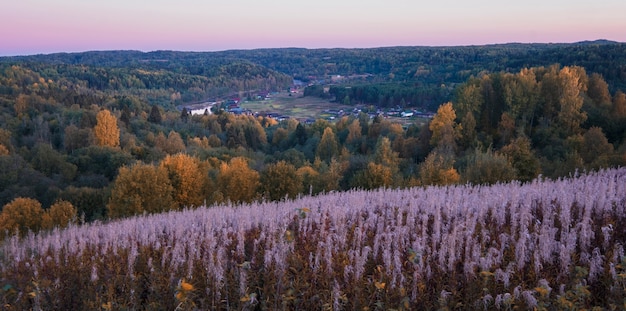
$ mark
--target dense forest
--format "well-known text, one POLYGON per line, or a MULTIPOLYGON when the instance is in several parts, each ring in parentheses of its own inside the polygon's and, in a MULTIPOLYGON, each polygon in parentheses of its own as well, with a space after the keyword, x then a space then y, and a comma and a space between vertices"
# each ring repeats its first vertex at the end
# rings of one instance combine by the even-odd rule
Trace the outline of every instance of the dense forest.
POLYGON ((541 175, 553 179, 579 171, 626 165, 626 44, 598 41, 572 44, 517 44, 463 47, 401 47, 370 49, 274 49, 201 53, 162 51, 146 53, 131 51, 92 52, 0 58, 0 207, 0 235, 62 225, 70 219, 91 221, 229 202, 275 200, 351 189, 400 188, 438 184, 491 184, 516 180, 527 182, 541 175), (285 90, 293 86, 294 79, 329 91, 326 95, 341 103, 412 107, 437 112, 431 120, 406 126, 389 121, 381 115, 372 118, 364 113, 346 116, 334 122, 320 119, 310 124, 291 119, 281 122, 265 116, 239 115, 218 111, 214 114, 191 116, 175 108, 182 104, 210 99, 224 99, 253 92, 285 90), (33 211, 31 216, 18 211, 33 211))

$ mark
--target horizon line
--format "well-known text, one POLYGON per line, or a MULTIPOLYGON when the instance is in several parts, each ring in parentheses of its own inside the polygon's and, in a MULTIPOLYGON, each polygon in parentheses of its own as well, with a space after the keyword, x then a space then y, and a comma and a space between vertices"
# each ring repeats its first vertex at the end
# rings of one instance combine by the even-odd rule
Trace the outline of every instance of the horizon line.
POLYGON ((97 49, 77 51, 36 52, 31 54, 0 54, 0 58, 14 58, 38 56, 44 56, 60 54, 76 54, 106 52, 138 52, 143 53, 166 52, 201 53, 216 53, 234 51, 274 50, 287 49, 318 50, 360 50, 373 49, 396 48, 443 48, 466 47, 496 46, 505 45, 562 45, 591 44, 595 43, 602 44, 624 44, 624 42, 607 39, 594 39, 592 40, 586 40, 570 42, 526 42, 516 41, 496 43, 472 44, 429 45, 387 45, 364 47, 342 47, 338 46, 332 47, 305 47, 293 46, 271 47, 230 48, 211 50, 212 49, 202 50, 170 49, 155 49, 151 50, 133 49, 97 49))

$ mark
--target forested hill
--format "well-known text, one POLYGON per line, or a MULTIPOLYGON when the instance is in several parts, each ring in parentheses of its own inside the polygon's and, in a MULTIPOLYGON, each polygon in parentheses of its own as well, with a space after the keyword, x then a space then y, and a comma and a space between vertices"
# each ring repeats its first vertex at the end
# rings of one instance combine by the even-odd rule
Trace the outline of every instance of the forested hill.
MULTIPOLYGON (((604 40, 573 43, 545 44, 529 44, 515 43, 477 46, 433 47, 389 47, 358 49, 319 49, 287 48, 198 52, 158 51, 151 52, 129 51, 98 51, 0 58, 0 63, 17 64, 41 71, 33 66, 53 65, 58 66, 87 66, 100 69, 101 74, 90 72, 90 76, 85 78, 91 85, 102 88, 109 87, 109 76, 123 74, 135 76, 150 88, 162 85, 173 86, 188 101, 199 100, 245 89, 282 87, 289 84, 290 77, 307 82, 320 83, 336 82, 333 77, 341 76, 349 78, 342 81, 344 85, 359 87, 359 94, 351 94, 352 102, 391 107, 407 105, 433 111, 442 103, 452 100, 456 86, 472 77, 487 73, 503 72, 515 73, 524 68, 559 64, 565 66, 579 66, 585 68, 587 72, 600 74, 608 84, 612 93, 626 87, 626 44, 604 40), (154 79, 156 73, 166 73, 166 80, 154 79), (214 78, 220 81, 203 81, 214 78), (250 77, 258 81, 250 83, 250 77)), ((342 96, 338 101, 344 100, 343 92, 335 90, 335 96, 342 96)))
POLYGON ((0 58, 0 62, 71 64, 101 67, 162 69, 184 74, 201 75, 213 75, 216 67, 235 62, 248 61, 301 79, 320 78, 330 74, 345 76, 363 74, 370 74, 393 81, 416 81, 450 83, 462 83, 472 75, 476 75, 482 72, 516 71, 528 67, 547 66, 558 63, 564 66, 583 66, 587 71, 601 74, 613 89, 624 89, 626 82, 626 44, 604 40, 573 43, 545 44, 528 44, 516 43, 476 46, 432 47, 389 47, 358 49, 319 49, 287 48, 221 51, 217 52, 188 52, 166 51, 143 52, 137 51, 96 51, 80 53, 66 53, 0 58))
MULTIPOLYGON (((30 85, 40 78, 46 80, 61 81, 68 87, 90 89, 79 93, 97 96, 113 96, 134 94, 149 100, 153 104, 158 104, 168 110, 174 110, 174 105, 224 96, 239 92, 255 90, 272 91, 285 89, 292 84, 293 79, 289 76, 248 61, 242 60, 211 64, 205 66, 185 62, 184 57, 167 60, 147 60, 138 52, 110 51, 112 52, 89 52, 77 54, 59 54, 17 58, 0 58, 0 71, 9 76, 13 75, 18 79, 12 79, 14 84, 21 79, 31 79, 30 85), (85 61, 80 61, 84 57, 85 61)), ((19 88, 0 89, 1 94, 10 94, 19 92, 19 88)), ((22 84, 26 81, 20 81, 16 84, 22 84)))

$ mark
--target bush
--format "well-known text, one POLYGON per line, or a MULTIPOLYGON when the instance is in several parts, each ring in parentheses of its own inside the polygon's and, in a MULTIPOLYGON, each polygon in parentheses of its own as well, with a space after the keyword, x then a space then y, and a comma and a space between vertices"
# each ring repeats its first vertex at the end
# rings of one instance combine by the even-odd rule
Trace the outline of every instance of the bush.
POLYGON ((25 198, 19 197, 4 206, 0 215, 0 237, 4 234, 12 234, 16 232, 23 236, 30 231, 38 231, 42 225, 42 217, 44 213, 41 204, 37 200, 29 198, 25 198))

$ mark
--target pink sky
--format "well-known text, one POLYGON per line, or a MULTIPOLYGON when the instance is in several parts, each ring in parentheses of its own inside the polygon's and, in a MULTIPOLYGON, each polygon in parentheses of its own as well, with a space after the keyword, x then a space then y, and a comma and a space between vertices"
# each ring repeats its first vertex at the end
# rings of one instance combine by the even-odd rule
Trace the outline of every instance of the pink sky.
POLYGON ((390 0, 384 1, 364 0, 272 1, 244 0, 156 0, 149 1, 128 0, 21 0, 4 2, 0 11, 0 56, 97 50, 170 50, 199 51, 283 47, 329 48, 334 47, 362 47, 434 45, 472 45, 514 42, 573 42, 586 40, 605 39, 626 42, 626 0, 609 0, 584 1, 574 0, 531 0, 509 3, 505 1, 483 0, 466 1, 456 0, 438 0, 428 3, 412 0, 390 0))

